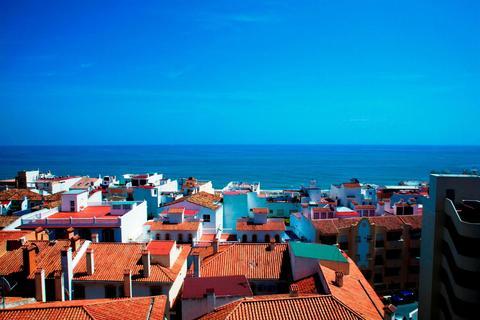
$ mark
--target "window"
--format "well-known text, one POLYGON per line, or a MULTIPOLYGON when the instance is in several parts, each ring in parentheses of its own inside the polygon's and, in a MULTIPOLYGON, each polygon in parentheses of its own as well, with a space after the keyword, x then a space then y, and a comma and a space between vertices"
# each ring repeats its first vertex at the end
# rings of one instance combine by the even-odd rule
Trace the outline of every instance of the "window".
POLYGON ((257 236, 258 235, 254 234, 252 236, 252 242, 255 243, 257 242, 257 236))
POLYGON ((281 235, 276 234, 275 237, 275 242, 280 243, 280 239, 281 241, 280 236, 281 235))
POLYGON ((387 241, 397 241, 401 239, 402 233, 401 231, 393 231, 391 232, 387 232, 387 241))
POLYGON ((410 230, 410 239, 413 240, 417 240, 421 239, 421 230, 410 230))
POLYGON ((203 217, 203 221, 206 222, 210 222, 210 215, 208 214, 204 214, 203 217))
POLYGON ((165 240, 170 240, 170 235, 171 234, 167 233, 165 235, 165 240))
POLYGON ((156 236, 156 240, 161 240, 161 237, 159 233, 157 233, 156 236))
POLYGON ((183 234, 181 233, 179 233, 177 237, 178 240, 176 240, 180 243, 184 242, 183 241, 183 234))
POLYGON ((400 268, 394 267, 396 268, 385 268, 385 276, 398 276, 400 273, 400 268))
POLYGON ((420 257, 420 248, 411 248, 410 247, 409 252, 411 258, 415 258, 420 257))
POLYGON ((401 257, 401 250, 396 250, 396 249, 394 250, 387 250, 386 253, 386 258, 389 259, 400 259, 401 257))
POLYGON ((73 289, 74 295, 74 299, 85 299, 85 287, 83 285, 75 284, 74 283, 73 289))
POLYGON ((268 234, 266 234, 264 238, 264 242, 269 243, 270 241, 270 235, 268 234))
POLYGON ((73 201, 70 201, 70 210, 71 212, 75 212, 76 211, 75 208, 75 201, 71 200, 73 201))
POLYGON ((382 265, 384 264, 384 260, 382 255, 376 255, 375 258, 375 265, 382 265))
POLYGON ((102 241, 105 242, 114 242, 114 230, 110 229, 104 229, 102 232, 102 241))
POLYGON ((384 246, 384 240, 377 240, 375 244, 376 247, 379 248, 383 248, 384 246))
POLYGON ((107 285, 104 287, 105 291, 105 298, 115 298, 117 297, 116 288, 115 286, 111 285, 107 285))
POLYGON ((318 212, 314 212, 314 219, 319 219, 319 213, 318 212))
POLYGON ((188 235, 188 241, 189 243, 193 243, 193 236, 190 232, 188 235))
POLYGON ((419 273, 419 267, 418 265, 416 266, 408 266, 408 273, 417 274, 419 273))
POLYGON ((150 287, 150 295, 152 296, 161 295, 162 293, 162 287, 160 286, 154 286, 150 287))
POLYGON ((242 242, 245 243, 247 242, 247 236, 248 235, 244 234, 242 236, 242 242))
POLYGON ((376 283, 383 283, 383 274, 381 273, 375 273, 374 276, 373 282, 376 283))

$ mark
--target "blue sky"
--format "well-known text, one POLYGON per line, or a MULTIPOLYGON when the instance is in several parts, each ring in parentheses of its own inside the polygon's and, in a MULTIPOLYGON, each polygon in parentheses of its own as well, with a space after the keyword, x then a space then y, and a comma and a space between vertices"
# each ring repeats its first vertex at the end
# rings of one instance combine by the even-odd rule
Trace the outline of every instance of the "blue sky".
POLYGON ((50 1, 24 1, 6 0, 0 2, 0 97, 2 144, 195 144, 249 143, 286 144, 307 143, 370 144, 480 144, 479 116, 480 112, 480 1, 249 1, 151 1, 50 1))

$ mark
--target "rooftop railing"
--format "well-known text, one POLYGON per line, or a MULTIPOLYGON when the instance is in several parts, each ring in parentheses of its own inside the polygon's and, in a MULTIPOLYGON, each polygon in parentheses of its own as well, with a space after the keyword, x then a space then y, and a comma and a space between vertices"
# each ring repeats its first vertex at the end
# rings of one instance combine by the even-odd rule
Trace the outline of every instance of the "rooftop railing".
POLYGON ((39 226, 46 227, 50 226, 61 227, 78 227, 87 226, 110 227, 121 227, 121 218, 117 217, 99 218, 94 217, 92 218, 56 218, 28 219, 22 218, 20 223, 24 226, 38 227, 39 226))

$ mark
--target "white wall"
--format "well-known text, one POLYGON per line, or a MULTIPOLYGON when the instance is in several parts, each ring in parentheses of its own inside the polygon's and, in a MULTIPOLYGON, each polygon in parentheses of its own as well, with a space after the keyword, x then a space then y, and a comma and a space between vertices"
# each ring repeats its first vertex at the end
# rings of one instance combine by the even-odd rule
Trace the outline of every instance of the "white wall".
POLYGON ((132 207, 130 211, 121 216, 121 236, 122 242, 128 242, 133 241, 143 234, 143 226, 147 220, 147 208, 146 203, 144 200, 143 202, 132 207))

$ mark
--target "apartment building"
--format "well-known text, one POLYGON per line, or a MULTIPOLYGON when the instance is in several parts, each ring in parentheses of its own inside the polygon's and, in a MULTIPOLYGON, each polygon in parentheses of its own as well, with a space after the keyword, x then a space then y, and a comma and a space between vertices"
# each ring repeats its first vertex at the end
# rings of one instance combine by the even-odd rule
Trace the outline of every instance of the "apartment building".
POLYGON ((422 232, 422 255, 420 275, 421 279, 419 295, 419 315, 421 319, 478 319, 478 303, 480 299, 480 256, 479 252, 480 242, 480 176, 472 175, 459 175, 431 174, 430 179, 430 199, 425 206, 424 215, 424 226, 422 232))

